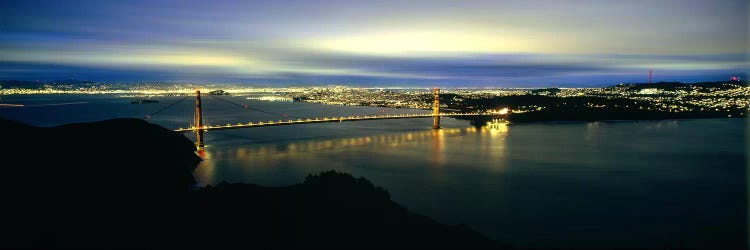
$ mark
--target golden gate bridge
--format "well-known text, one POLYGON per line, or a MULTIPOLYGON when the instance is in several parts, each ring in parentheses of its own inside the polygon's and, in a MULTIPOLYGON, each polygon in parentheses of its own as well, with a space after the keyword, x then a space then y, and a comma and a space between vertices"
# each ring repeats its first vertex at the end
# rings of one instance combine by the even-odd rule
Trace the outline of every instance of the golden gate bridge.
MULTIPOLYGON (((462 113, 458 112, 450 113, 440 113, 440 104, 439 89, 433 89, 433 112, 430 114, 404 114, 382 115, 349 116, 329 117, 302 118, 283 120, 276 120, 230 124, 222 125, 204 125, 203 120, 201 94, 200 90, 196 90, 196 105, 194 118, 194 122, 190 127, 174 129, 177 132, 193 132, 197 135, 195 145, 199 149, 204 147, 204 133, 210 130, 220 130, 277 126, 304 124, 355 121, 396 119, 426 118, 433 117, 433 129, 440 129, 440 117, 447 117, 474 116, 497 116, 506 115, 509 111, 505 109, 489 112, 474 112, 462 113)), ((242 105, 219 99, 220 100, 249 109, 265 113, 278 115, 278 114, 261 110, 250 108, 246 105, 242 105)), ((147 116, 147 118, 172 106, 172 104, 160 110, 147 116)))

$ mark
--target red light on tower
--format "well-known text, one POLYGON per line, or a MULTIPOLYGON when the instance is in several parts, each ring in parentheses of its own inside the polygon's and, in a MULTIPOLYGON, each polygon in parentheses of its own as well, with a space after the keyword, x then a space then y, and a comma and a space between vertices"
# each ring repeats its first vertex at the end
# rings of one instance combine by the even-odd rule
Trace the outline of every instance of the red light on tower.
POLYGON ((730 76, 730 81, 740 81, 741 79, 740 77, 736 76, 730 76))

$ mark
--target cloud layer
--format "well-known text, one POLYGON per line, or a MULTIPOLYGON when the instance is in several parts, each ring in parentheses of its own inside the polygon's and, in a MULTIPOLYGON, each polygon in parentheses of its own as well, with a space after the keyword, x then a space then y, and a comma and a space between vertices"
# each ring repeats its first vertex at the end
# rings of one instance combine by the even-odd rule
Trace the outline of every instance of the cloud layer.
POLYGON ((645 81, 647 69, 654 69, 657 80, 699 81, 724 79, 731 75, 746 75, 748 68, 748 3, 742 0, 706 1, 678 0, 644 1, 341 1, 129 1, 124 2, 88 1, 4 1, 0 10, 0 79, 55 79, 73 77, 105 81, 179 81, 290 84, 410 85, 499 86, 503 87, 551 85, 572 86, 601 85, 632 81, 645 81))

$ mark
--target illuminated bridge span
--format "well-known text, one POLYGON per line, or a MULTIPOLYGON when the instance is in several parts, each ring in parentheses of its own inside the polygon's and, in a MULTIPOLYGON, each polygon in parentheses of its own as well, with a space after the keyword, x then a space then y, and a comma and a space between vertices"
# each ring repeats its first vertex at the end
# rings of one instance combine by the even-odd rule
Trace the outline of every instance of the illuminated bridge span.
MULTIPOLYGON (((218 130, 244 128, 278 126, 286 125, 333 122, 353 121, 374 120, 396 119, 419 118, 432 118, 436 116, 433 114, 403 114, 399 115, 384 115, 362 116, 333 117, 319 118, 311 118, 283 121, 281 120, 277 121, 257 122, 255 123, 251 122, 243 124, 242 123, 221 125, 205 125, 202 127, 193 127, 176 129, 177 132, 189 132, 199 130, 207 131, 210 130, 218 130)), ((441 113, 437 116, 444 117, 471 116, 484 116, 499 115, 499 113, 441 113)))
MULTIPOLYGON (((178 132, 196 132, 196 147, 200 149, 204 146, 204 132, 211 130, 218 130, 247 128, 277 126, 301 124, 336 122, 372 120, 400 119, 419 118, 433 118, 433 129, 440 129, 440 117, 447 117, 470 116, 493 116, 504 115, 508 113, 508 109, 504 109, 496 112, 484 113, 440 113, 439 89, 435 89, 433 95, 433 112, 430 114, 409 114, 387 115, 351 116, 316 118, 301 118, 294 120, 282 121, 284 120, 252 123, 254 122, 220 125, 204 125, 203 120, 200 90, 196 92, 196 106, 193 126, 186 128, 181 128, 174 130, 178 132)), ((250 109, 249 107, 223 100, 221 100, 238 106, 242 106, 246 109, 250 109)), ((256 109, 251 109, 256 111, 270 114, 274 113, 256 109)), ((153 113, 155 114, 163 110, 153 113)))

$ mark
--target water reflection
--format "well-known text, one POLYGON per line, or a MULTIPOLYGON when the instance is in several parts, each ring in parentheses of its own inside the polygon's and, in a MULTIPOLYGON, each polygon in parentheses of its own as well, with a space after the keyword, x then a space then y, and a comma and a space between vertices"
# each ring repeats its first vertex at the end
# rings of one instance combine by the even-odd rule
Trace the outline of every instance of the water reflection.
POLYGON ((392 152, 405 155, 410 154, 417 156, 421 153, 425 155, 423 166, 428 165, 434 168, 449 165, 469 165, 501 169, 503 164, 497 161, 505 155, 505 138, 508 132, 507 124, 502 123, 478 128, 474 127, 433 129, 392 134, 384 134, 345 138, 310 140, 287 143, 275 143, 256 145, 250 145, 208 146, 203 153, 204 160, 195 171, 195 176, 200 183, 208 184, 222 181, 216 172, 231 169, 239 170, 245 174, 251 174, 262 169, 285 167, 289 164, 299 164, 299 162, 312 166, 323 165, 331 167, 339 166, 345 168, 351 165, 336 159, 327 158, 319 155, 326 152, 336 155, 342 152, 392 152), (468 160, 464 157, 475 153, 480 151, 481 157, 468 160), (478 145, 464 141, 467 140, 478 140, 482 142, 478 145), (426 150, 419 153, 420 148, 426 150), (465 153, 463 150, 474 151, 465 153))
POLYGON ((437 137, 460 135, 463 129, 440 129, 438 134, 431 130, 412 132, 397 134, 386 134, 367 136, 336 139, 318 140, 310 140, 298 142, 294 142, 283 145, 273 144, 269 144, 246 146, 239 146, 233 149, 228 149, 223 152, 239 151, 235 153, 238 158, 254 157, 257 155, 280 154, 278 153, 293 154, 298 152, 319 151, 350 147, 356 147, 368 145, 383 145, 398 146, 398 144, 408 142, 418 142, 430 140, 437 137))
POLYGON ((598 146, 599 144, 599 135, 601 131, 604 126, 604 124, 600 122, 590 122, 586 124, 586 129, 584 135, 584 141, 588 143, 589 145, 594 146, 598 146))
POLYGON ((479 129, 473 128, 468 130, 475 133, 480 143, 478 149, 479 156, 476 163, 489 168, 492 170, 501 170, 505 168, 504 159, 507 150, 506 139, 509 132, 508 124, 504 121, 494 120, 487 123, 487 125, 479 129))
MULTIPOLYGON (((430 154, 430 158, 431 166, 443 166, 445 163, 445 154, 444 145, 446 130, 444 129, 432 129, 432 145, 430 154)), ((452 130, 448 133, 453 132, 452 130)))
POLYGON ((202 149, 197 152, 200 157, 204 159, 195 170, 194 173, 195 178, 198 179, 199 183, 216 183, 215 176, 215 162, 212 157, 211 150, 202 149))

